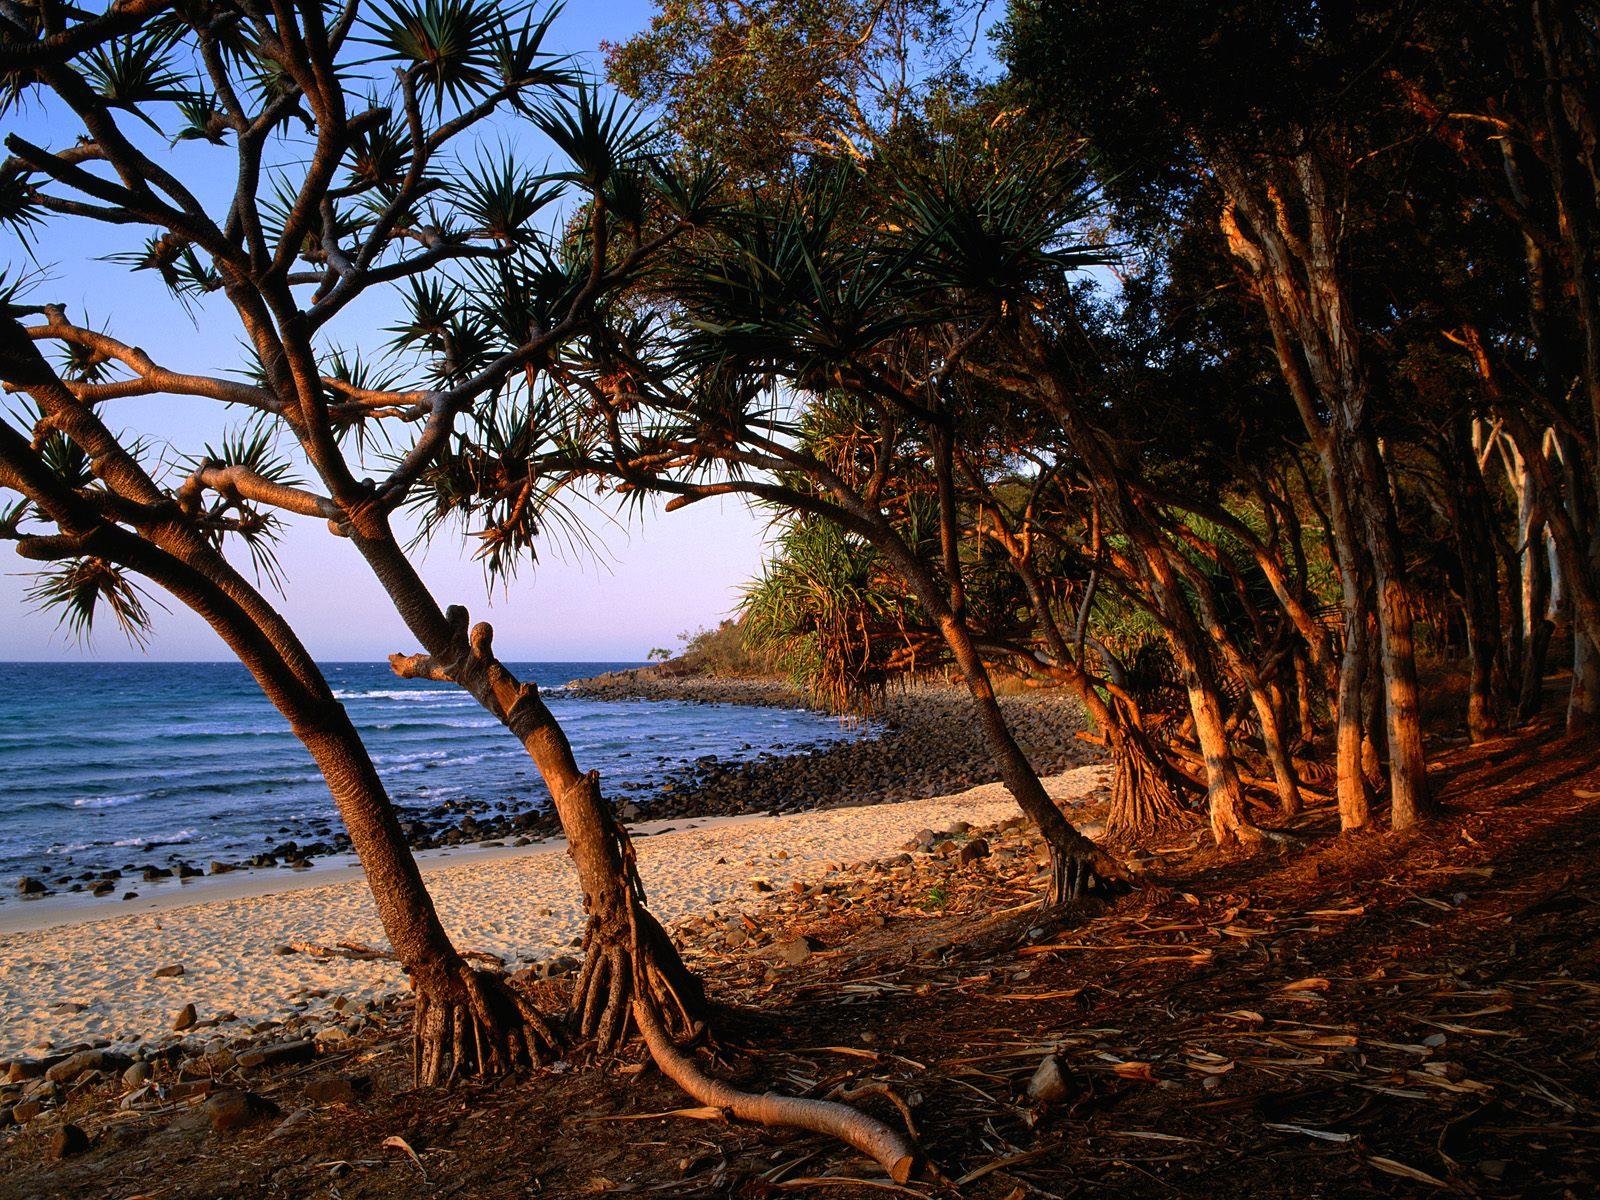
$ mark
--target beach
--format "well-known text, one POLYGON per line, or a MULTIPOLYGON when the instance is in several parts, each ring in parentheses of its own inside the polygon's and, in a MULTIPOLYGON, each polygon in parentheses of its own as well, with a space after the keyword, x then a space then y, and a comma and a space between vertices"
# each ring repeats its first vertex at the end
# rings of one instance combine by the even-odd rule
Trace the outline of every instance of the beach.
MULTIPOLYGON (((174 1015, 191 1003, 205 1036, 240 1037, 295 1014, 337 1021, 404 987, 404 977, 393 960, 322 956, 294 946, 387 948, 369 894, 357 868, 332 866, 309 871, 228 876, 168 890, 133 913, 40 901, 10 909, 0 930, 0 1060, 88 1043, 148 1048, 173 1039, 174 1015), (157 974, 180 965, 183 973, 157 974)), ((889 857, 923 829, 940 830, 959 820, 983 827, 1017 816, 1018 809, 1000 784, 989 783, 948 795, 774 816, 746 815, 641 821, 633 826, 640 867, 654 913, 669 926, 690 918, 756 912, 801 880, 814 880, 841 866, 889 857)), ((584 928, 576 880, 559 838, 523 847, 428 852, 419 855, 427 885, 458 948, 497 956, 512 970, 570 953, 584 928)), ((1074 768, 1045 780, 1052 795, 1068 809, 1106 786, 1107 768, 1098 765, 1074 768)))

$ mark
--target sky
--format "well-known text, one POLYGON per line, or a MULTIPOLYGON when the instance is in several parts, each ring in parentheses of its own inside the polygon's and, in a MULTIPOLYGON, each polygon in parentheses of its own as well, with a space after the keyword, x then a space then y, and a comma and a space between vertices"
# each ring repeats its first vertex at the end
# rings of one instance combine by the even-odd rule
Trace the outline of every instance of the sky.
MULTIPOLYGON (((759 571, 766 518, 733 499, 716 499, 670 514, 647 510, 614 517, 598 512, 591 524, 601 553, 575 555, 547 546, 542 561, 492 593, 461 537, 447 533, 420 558, 421 571, 442 604, 459 603, 496 626, 496 649, 505 660, 641 661, 654 647, 675 647, 681 634, 715 623, 736 607, 740 588, 759 571)), ((36 273, 32 300, 64 303, 73 318, 86 317, 170 367, 215 373, 240 362, 238 326, 221 302, 187 316, 157 279, 103 260, 107 255, 139 248, 144 234, 67 221, 48 227, 31 251, 0 233, 0 266, 36 273)), ((279 550, 287 582, 276 603, 316 657, 326 660, 370 660, 417 648, 356 552, 321 523, 294 517, 279 550)), ((57 627, 55 615, 32 610, 23 600, 34 568, 0 542, 0 660, 154 659, 180 661, 224 659, 228 652, 204 623, 176 604, 155 608, 154 636, 145 650, 130 644, 108 625, 84 645, 57 627)), ((239 418, 220 414, 212 403, 169 396, 120 401, 108 420, 147 436, 170 458, 193 454, 239 418)), ((598 73, 600 42, 621 40, 646 26, 654 7, 648 0, 586 0, 568 5, 553 25, 553 49, 576 55, 598 73)), ((159 144, 165 161, 209 200, 228 194, 231 153, 200 146, 159 144)), ((76 132, 36 106, 6 118, 7 127, 38 143, 60 146, 76 132)), ((542 165, 550 149, 520 123, 502 122, 488 132, 487 141, 542 165)), ((344 319, 376 331, 387 323, 382 300, 344 319)))

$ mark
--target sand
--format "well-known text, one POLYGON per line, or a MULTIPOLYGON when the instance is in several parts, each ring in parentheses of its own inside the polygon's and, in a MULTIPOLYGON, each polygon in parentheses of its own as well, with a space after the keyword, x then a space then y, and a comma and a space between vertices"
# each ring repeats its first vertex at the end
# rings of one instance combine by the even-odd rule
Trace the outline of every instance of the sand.
MULTIPOLYGON (((269 872, 227 877, 193 891, 170 889, 130 914, 37 902, 6 911, 0 930, 0 1059, 84 1041, 131 1042, 168 1037, 175 1012, 192 1001, 203 1020, 231 1012, 237 1020, 219 1031, 231 1034, 296 1011, 320 1012, 336 994, 360 1003, 402 989, 405 979, 394 962, 277 954, 279 945, 352 943, 387 948, 368 892, 357 868, 331 868, 292 876, 269 872), (182 976, 156 977, 158 967, 182 964, 182 976)), ((640 866, 654 912, 665 922, 736 910, 755 915, 773 896, 752 884, 762 879, 779 893, 795 880, 820 878, 831 864, 889 857, 920 828, 944 829, 958 819, 982 826, 1017 815, 1017 807, 999 784, 986 784, 954 795, 773 817, 751 816, 643 822, 634 829, 640 866)), ((558 839, 535 847, 420 856, 428 887, 458 947, 497 954, 514 967, 569 951, 583 928, 575 875, 558 839)), ((1047 779, 1050 794, 1068 803, 1105 784, 1106 768, 1090 765, 1047 779)))

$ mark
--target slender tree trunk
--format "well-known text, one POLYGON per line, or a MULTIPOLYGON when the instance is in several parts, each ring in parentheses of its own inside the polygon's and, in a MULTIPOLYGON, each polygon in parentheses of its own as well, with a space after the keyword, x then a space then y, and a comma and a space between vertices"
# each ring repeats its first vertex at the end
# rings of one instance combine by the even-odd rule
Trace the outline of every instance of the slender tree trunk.
POLYGON ((1430 808, 1422 739, 1419 688, 1416 673, 1412 609, 1401 556, 1386 471, 1369 432, 1352 437, 1352 456, 1359 485, 1355 497, 1374 566, 1379 650, 1384 690, 1392 826, 1399 831, 1417 824, 1430 808))
POLYGON ((572 998, 579 1031, 607 1050, 626 1037, 638 981, 644 981, 668 1026, 687 1034, 707 1016, 702 985, 683 964, 670 939, 646 907, 644 891, 627 836, 602 796, 597 775, 579 770, 570 743, 533 684, 520 682, 493 653, 493 629, 484 622, 469 629, 466 610, 455 607, 443 613, 398 545, 386 521, 369 514, 352 523, 352 539, 426 653, 390 656, 396 674, 453 682, 464 689, 517 738, 534 763, 550 793, 577 871, 589 919, 584 941, 585 961, 572 998))

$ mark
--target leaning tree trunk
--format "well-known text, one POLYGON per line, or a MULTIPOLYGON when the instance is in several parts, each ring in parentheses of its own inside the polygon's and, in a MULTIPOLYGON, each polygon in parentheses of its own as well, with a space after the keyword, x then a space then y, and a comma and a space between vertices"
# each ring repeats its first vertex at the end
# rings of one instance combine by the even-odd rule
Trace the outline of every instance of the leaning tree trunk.
POLYGON ((709 1013, 701 985, 682 962, 674 944, 645 906, 645 894, 625 833, 602 796, 597 774, 580 771, 566 736, 533 683, 519 681, 493 653, 493 628, 484 622, 469 628, 466 610, 455 606, 442 613, 382 517, 363 513, 352 525, 353 540, 426 653, 390 656, 396 674, 451 682, 463 688, 520 741, 549 790, 578 874, 588 921, 584 938, 585 960, 573 998, 573 1016, 581 1035, 593 1038, 598 1052, 614 1048, 627 1034, 637 978, 648 979, 652 995, 661 1001, 662 1022, 681 1036, 700 1030, 709 1013))
MULTIPOLYGON (((1014 554, 1011 562, 1025 588, 1047 647, 1055 661, 1050 665, 1054 674, 1066 682, 1105 738, 1112 766, 1112 796, 1105 825, 1106 840, 1127 845, 1156 833, 1185 824, 1190 819, 1172 785, 1173 772, 1142 727, 1136 711, 1123 700, 1103 698, 1081 662, 1081 652, 1069 647, 1054 619, 1031 561, 1014 554)), ((1085 604, 1080 613, 1079 634, 1085 631, 1089 605, 1085 604)))
POLYGON ((326 780, 365 873, 385 934, 409 977, 417 1001, 413 1025, 416 1081, 424 1085, 438 1084, 460 1073, 495 1074, 547 1061, 561 1041, 531 1003, 499 974, 472 967, 456 952, 442 926, 377 772, 342 706, 331 698, 311 715, 291 714, 291 724, 326 780))
POLYGON ((1068 821, 1049 794, 1012 733, 996 697, 988 672, 965 625, 947 612, 938 617, 940 629, 972 696, 983 739, 1008 791, 1043 836, 1049 855, 1050 880, 1043 903, 1049 908, 1079 897, 1091 888, 1120 884, 1126 877, 1116 862, 1068 821))
MULTIPOLYGON (((458 1070, 499 1071, 522 1061, 540 1063, 559 1044, 531 1003, 498 977, 469 967, 456 951, 439 920, 384 787, 358 734, 305 647, 264 597, 195 530, 90 409, 77 402, 16 321, 0 321, 0 378, 27 390, 62 431, 85 452, 107 491, 154 515, 133 531, 112 523, 50 471, 26 441, 0 421, 0 461, 18 473, 16 481, 75 543, 147 577, 205 620, 236 655, 303 744, 325 778, 369 884, 383 929, 417 993, 416 1025, 418 1081, 431 1084, 458 1070)), ((51 558, 42 538, 18 546, 51 558)))

